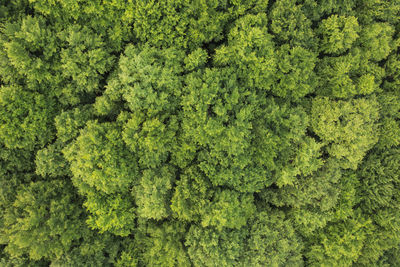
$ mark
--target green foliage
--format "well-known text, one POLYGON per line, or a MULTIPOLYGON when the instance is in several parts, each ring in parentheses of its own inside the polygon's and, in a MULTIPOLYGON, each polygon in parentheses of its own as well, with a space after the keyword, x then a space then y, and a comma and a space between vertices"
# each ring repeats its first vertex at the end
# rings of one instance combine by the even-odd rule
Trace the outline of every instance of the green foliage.
POLYGON ((230 266, 239 265, 239 260, 240 256, 243 252, 244 246, 243 246, 247 230, 229 230, 221 231, 211 228, 204 228, 193 224, 190 228, 187 234, 185 244, 188 248, 188 254, 194 266, 230 266))
POLYGON ((388 59, 385 63, 385 70, 387 75, 387 79, 384 82, 384 86, 383 84, 384 89, 388 91, 395 92, 398 94, 400 86, 399 82, 400 78, 400 58, 397 54, 393 54, 388 57, 388 59))
POLYGON ((296 47, 290 48, 288 44, 282 45, 276 53, 278 58, 278 71, 276 75, 278 80, 278 82, 273 85, 272 91, 276 96, 288 98, 293 98, 293 100, 297 100, 313 92, 317 85, 317 78, 314 69, 317 59, 316 54, 302 47, 296 47))
POLYGON ((266 118, 265 124, 267 127, 261 124, 260 134, 266 134, 269 138, 265 140, 265 136, 262 135, 258 137, 269 145, 262 148, 262 155, 273 153, 274 158, 272 167, 270 164, 268 167, 274 170, 275 175, 273 181, 280 187, 285 185, 292 184, 296 180, 298 175, 307 175, 313 172, 320 167, 321 161, 319 158, 321 145, 314 140, 307 137, 306 132, 310 122, 309 116, 301 106, 291 106, 285 103, 279 102, 271 98, 263 116, 266 118))
POLYGON ((0 252, 0 264, 5 267, 23 266, 32 267, 42 267, 49 266, 49 262, 45 260, 36 261, 32 260, 25 256, 21 256, 17 258, 11 258, 8 254, 0 252))
POLYGON ((113 232, 122 235, 127 235, 134 224, 133 202, 129 196, 129 190, 137 180, 139 175, 135 155, 129 152, 124 143, 121 136, 121 128, 117 125, 109 123, 100 123, 96 121, 89 121, 84 129, 82 129, 75 142, 65 148, 64 153, 66 158, 71 164, 70 168, 73 175, 73 181, 80 193, 85 195, 87 198, 85 205, 92 215, 89 221, 90 225, 103 231, 112 229, 113 232))
POLYGON ((0 1, 0 20, 1 22, 6 21, 11 21, 24 16, 27 12, 29 7, 28 6, 28 1, 26 0, 21 0, 11 1, 4 0, 0 1))
POLYGON ((377 126, 377 120, 379 115, 378 111, 379 105, 374 98, 367 99, 365 98, 356 99, 349 101, 333 101, 326 98, 317 98, 313 100, 312 113, 312 127, 314 132, 325 142, 327 151, 330 155, 340 161, 342 168, 347 168, 356 169, 368 150, 378 141, 377 126))
POLYGON ((390 24, 395 25, 399 23, 400 5, 399 1, 389 1, 371 0, 363 1, 362 5, 357 6, 357 10, 358 16, 364 24, 370 24, 376 21, 383 22, 381 21, 392 23, 390 24))
POLYGON ((244 258, 244 266, 303 266, 303 261, 301 253, 302 247, 302 241, 297 235, 290 221, 286 219, 284 213, 280 211, 275 212, 270 210, 259 212, 250 223, 250 230, 249 237, 247 241, 247 249, 244 258))
POLYGON ((73 109, 66 111, 61 112, 55 119, 54 123, 57 131, 57 140, 61 141, 62 143, 66 143, 73 140, 79 135, 79 131, 83 128, 88 120, 93 119, 93 111, 92 106, 88 105, 84 105, 73 109))
POLYGON ((308 264, 311 266, 329 266, 333 265, 346 266, 350 266, 359 258, 364 243, 368 242, 366 232, 370 223, 370 220, 360 217, 356 217, 328 225, 325 229, 326 232, 317 233, 317 242, 310 247, 310 251, 306 255, 308 264))
POLYGON ((58 34, 63 47, 60 52, 60 66, 61 76, 64 80, 71 81, 66 84, 62 92, 62 100, 66 99, 67 103, 75 104, 80 102, 80 95, 83 92, 98 93, 102 88, 102 75, 109 70, 113 61, 113 57, 109 52, 101 37, 94 33, 88 27, 81 27, 77 25, 73 25, 58 34))
POLYGON ((261 99, 257 99, 256 92, 238 86, 236 76, 231 68, 222 69, 207 69, 204 73, 196 72, 188 76, 182 102, 183 108, 183 119, 181 128, 183 129, 183 144, 177 154, 177 162, 192 162, 195 155, 199 162, 199 167, 214 185, 227 185, 243 192, 253 192, 258 190, 268 183, 265 178, 267 172, 262 165, 270 163, 262 160, 253 160, 248 156, 257 154, 261 157, 271 157, 271 155, 260 155, 256 147, 251 146, 252 138, 255 142, 257 132, 252 129, 255 112, 259 107, 261 99), (196 156, 193 152, 196 148, 200 151, 196 156))
POLYGON ((5 217, 5 224, 8 243, 6 249, 14 258, 27 253, 32 260, 39 260, 43 258, 52 259, 60 258, 65 251, 70 249, 73 245, 75 240, 81 239, 81 233, 80 228, 84 227, 79 206, 73 204, 75 194, 71 194, 72 186, 64 181, 58 180, 53 180, 49 182, 33 182, 28 185, 23 187, 18 193, 12 207, 5 217))
POLYGON ((188 167, 180 176, 180 180, 176 181, 176 184, 172 198, 170 207, 173 213, 173 216, 181 220, 190 221, 199 221, 206 208, 209 204, 214 191, 211 188, 211 183, 199 169, 194 167, 188 167))
POLYGON ((328 18, 322 21, 319 27, 318 31, 321 36, 321 42, 320 47, 323 53, 335 54, 342 53, 349 49, 359 36, 358 34, 359 30, 359 25, 357 21, 357 18, 352 16, 349 17, 333 15, 328 18))
POLYGON ((12 174, 21 172, 24 173, 28 173, 34 170, 34 156, 29 150, 21 149, 7 149, 4 145, 0 145, 0 174, 7 174, 5 173, 12 174))
POLYGON ((104 36, 107 42, 108 46, 114 50, 121 51, 123 42, 132 37, 131 28, 131 24, 133 19, 132 15, 135 9, 132 1, 114 0, 101 1, 97 0, 93 1, 89 0, 66 0, 29 0, 31 6, 36 12, 45 16, 50 20, 58 27, 62 27, 65 25, 70 25, 77 24, 86 26, 95 30, 97 34, 104 36))
POLYGON ((399 97, 393 94, 381 94, 378 99, 381 106, 380 113, 380 122, 379 120, 380 128, 380 137, 378 142, 377 147, 382 148, 388 148, 400 145, 400 126, 399 122, 400 114, 400 101, 399 97))
POLYGON ((317 68, 320 79, 320 83, 316 91, 321 95, 338 98, 349 98, 358 95, 367 95, 379 90, 378 86, 380 78, 380 69, 371 62, 366 59, 361 59, 359 51, 355 50, 353 53, 349 53, 343 56, 335 57, 326 57, 321 60, 319 65, 317 68))
POLYGON ((229 66, 233 67, 238 78, 243 80, 245 88, 257 88, 265 90, 269 90, 274 80, 274 73, 276 70, 276 59, 274 53, 275 48, 272 36, 268 33, 267 24, 268 20, 265 14, 259 14, 257 15, 247 15, 237 20, 234 26, 230 31, 228 35, 228 44, 222 46, 216 50, 215 63, 219 66, 229 66))
POLYGON ((140 182, 132 191, 136 201, 138 216, 147 219, 155 219, 159 220, 170 216, 169 201, 171 193, 172 183, 175 179, 176 171, 169 166, 163 166, 158 171, 151 169, 144 170, 140 182))
POLYGON ((361 201, 361 206, 374 222, 375 231, 380 234, 370 233, 369 238, 370 242, 366 243, 364 248, 365 252, 359 262, 365 264, 370 264, 378 260, 381 255, 387 250, 394 248, 400 244, 400 217, 396 211, 400 206, 400 196, 398 192, 400 185, 399 156, 400 152, 398 148, 394 148, 382 151, 377 150, 369 154, 360 169, 359 174, 361 183, 359 190, 361 201))
MULTIPOLYGON (((59 78, 55 74, 59 65, 57 53, 57 39, 52 29, 46 25, 45 19, 39 16, 35 17, 26 16, 19 22, 9 22, 4 25, 0 36, 0 55, 1 59, 0 72, 0 77, 4 82, 18 84, 23 83, 31 89, 38 90, 41 85, 57 84, 59 78)), ((50 89, 43 87, 42 91, 50 89)))
POLYGON ((336 162, 331 160, 326 163, 312 175, 302 176, 292 184, 284 186, 281 188, 272 189, 263 191, 260 196, 263 200, 272 204, 278 207, 290 207, 289 216, 296 222, 296 226, 299 232, 307 236, 317 229, 326 226, 327 222, 333 219, 333 208, 337 206, 341 192, 340 187, 340 182, 342 178, 342 172, 336 162))
POLYGON ((400 98, 400 1, 368 0, 159 0, 0 0, 0 266, 333 266, 399 266, 400 234, 400 98))
POLYGON ((247 224, 247 220, 255 213, 256 209, 253 203, 254 200, 252 195, 248 194, 241 194, 235 191, 229 190, 223 190, 221 191, 216 191, 212 200, 206 210, 201 223, 203 227, 212 226, 216 227, 218 230, 222 230, 224 226, 228 228, 238 229, 247 224))
POLYGON ((0 89, 0 140, 8 149, 23 149, 32 150, 36 147, 42 147, 53 139, 54 135, 54 127, 52 123, 55 109, 53 100, 41 94, 37 94, 29 91, 19 86, 2 86, 0 89))
POLYGON ((275 1, 269 13, 269 17, 271 21, 270 28, 274 37, 279 45, 284 44, 289 44, 291 47, 296 46, 300 46, 308 48, 314 48, 315 34, 312 30, 311 25, 311 21, 305 14, 302 9, 302 5, 298 5, 296 0, 285 0, 281 1, 275 1))
POLYGON ((58 143, 53 143, 42 149, 38 151, 35 159, 36 167, 36 173, 44 177, 48 176, 53 178, 65 176, 69 176, 70 174, 69 165, 63 155, 62 150, 62 146, 58 143))
POLYGON ((384 255, 381 258, 379 262, 382 266, 395 266, 399 264, 400 264, 400 248, 398 247, 395 248, 387 251, 386 251, 384 255))
POLYGON ((136 2, 134 14, 136 19, 133 25, 135 36, 142 42, 149 42, 153 45, 159 47, 171 46, 187 48, 197 47, 201 44, 214 40, 218 41, 223 37, 222 32, 224 25, 231 16, 229 13, 220 11, 227 8, 226 1, 204 1, 198 0, 191 2, 181 0, 177 1, 165 0, 167 1, 140 1, 136 2))
POLYGON ((172 222, 166 221, 162 223, 154 223, 150 221, 139 225, 138 232, 136 236, 137 248, 142 250, 140 261, 141 265, 148 266, 190 266, 190 261, 184 246, 184 238, 187 231, 186 229, 186 225, 178 221, 172 222))
POLYGON ((115 266, 120 259, 120 251, 124 251, 127 242, 110 234, 102 234, 86 229, 82 225, 81 230, 83 230, 82 237, 71 250, 67 251, 63 256, 56 260, 53 259, 50 266, 77 266, 82 267, 90 265, 93 266, 115 266))
POLYGON ((127 236, 131 233, 135 226, 135 219, 136 217, 134 205, 132 197, 128 193, 110 194, 105 194, 92 189, 87 189, 85 195, 87 198, 84 205, 91 214, 90 215, 86 222, 93 229, 99 229, 101 233, 108 231, 110 233, 120 236, 127 236))
POLYGON ((304 12, 308 17, 314 21, 318 22, 322 19, 327 17, 332 14, 347 15, 354 13, 354 9, 358 8, 361 6, 363 6, 366 1, 362 2, 362 3, 356 0, 301 0, 297 2, 303 3, 303 8, 304 12))
POLYGON ((75 183, 80 184, 85 184, 107 194, 114 193, 120 191, 124 191, 132 185, 133 179, 137 174, 137 167, 135 163, 135 156, 127 151, 121 137, 121 130, 117 125, 108 123, 100 123, 96 121, 89 121, 76 140, 72 145, 66 148, 65 153, 66 157, 71 163, 71 170, 74 176, 75 183))
POLYGON ((392 50, 394 45, 392 37, 394 33, 394 29, 390 24, 382 23, 375 23, 363 28, 363 31, 360 36, 360 41, 364 50, 365 55, 376 61, 380 61, 386 58, 392 50))

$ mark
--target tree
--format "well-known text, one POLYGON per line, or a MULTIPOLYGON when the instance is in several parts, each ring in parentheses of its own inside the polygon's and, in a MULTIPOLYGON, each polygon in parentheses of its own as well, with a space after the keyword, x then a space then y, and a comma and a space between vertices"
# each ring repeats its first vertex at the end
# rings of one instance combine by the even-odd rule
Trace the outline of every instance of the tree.
POLYGON ((124 42, 133 38, 132 29, 133 16, 135 8, 133 3, 122 0, 103 1, 91 1, 83 0, 73 1, 69 0, 65 1, 57 0, 30 0, 31 7, 36 12, 44 16, 50 21, 55 24, 59 31, 66 25, 70 25, 77 24, 81 26, 86 26, 92 29, 104 38, 107 44, 113 51, 122 51, 124 42))
POLYGON ((332 15, 328 18, 322 21, 319 27, 318 32, 321 36, 321 43, 320 45, 322 52, 327 53, 333 54, 337 54, 342 53, 351 48, 354 42, 358 39, 360 30, 358 22, 356 17, 352 16, 347 17, 343 16, 332 15))
POLYGON ((359 95, 368 95, 374 92, 379 91, 378 86, 380 82, 382 74, 380 72, 382 71, 380 67, 375 65, 366 58, 361 58, 360 50, 353 50, 353 51, 343 56, 335 57, 325 57, 322 59, 317 67, 317 71, 320 78, 320 83, 316 91, 319 95, 337 98, 350 98, 359 95))
POLYGON ((273 155, 267 154, 262 155, 262 148, 270 149, 271 143, 266 140, 266 144, 260 143, 260 147, 251 146, 252 142, 257 142, 257 133, 256 128, 253 124, 255 113, 260 107, 261 98, 257 98, 257 92, 241 87, 237 84, 237 78, 232 68, 225 68, 221 69, 207 69, 203 72, 196 72, 188 76, 182 98, 182 126, 183 132, 180 139, 181 145, 176 157, 178 162, 197 162, 199 168, 208 178, 214 186, 228 186, 242 192, 255 192, 270 182, 267 178, 267 170, 263 165, 272 164, 273 155), (248 155, 258 155, 259 160, 253 160, 248 155), (197 150, 197 153, 192 153, 197 150))
MULTIPOLYGON (((398 55, 394 54, 393 54, 388 57, 388 59, 385 63, 385 69, 387 76, 384 82, 383 87, 386 91, 394 92, 398 92, 399 85, 398 83, 400 75, 400 60, 398 55)), ((397 53, 398 49, 394 51, 397 53)))
POLYGON ((253 196, 250 194, 241 194, 235 191, 229 190, 217 190, 214 194, 212 201, 210 201, 209 205, 206 209, 202 217, 202 221, 201 223, 203 227, 212 226, 221 231, 224 227, 236 229, 239 229, 247 224, 248 219, 255 213, 256 209, 254 202, 253 196))
POLYGON ((345 266, 349 266, 356 262, 361 253, 362 248, 365 242, 368 242, 367 235, 368 228, 371 223, 368 219, 364 218, 360 215, 340 222, 329 224, 325 229, 325 231, 322 230, 319 235, 317 233, 317 239, 313 245, 311 245, 310 250, 306 255, 307 259, 307 264, 314 266, 338 264, 345 266))
POLYGON ((209 204, 213 195, 212 185, 205 175, 200 171, 198 167, 192 166, 185 169, 184 172, 180 175, 180 179, 176 181, 170 207, 173 213, 173 216, 181 220, 191 222, 193 221, 198 222, 209 204))
POLYGON ((137 213, 139 217, 159 220, 168 217, 171 213, 169 205, 170 202, 172 185, 176 176, 176 170, 167 165, 162 167, 161 167, 159 171, 152 169, 143 170, 143 174, 138 185, 134 187, 132 193, 135 198, 137 207, 137 213))
POLYGON ((66 81, 60 97, 60 101, 70 104, 75 104, 86 101, 84 99, 91 95, 101 92, 103 85, 103 74, 110 71, 114 59, 102 38, 98 35, 94 33, 88 28, 77 25, 73 25, 58 33, 58 37, 61 43, 60 60, 60 71, 62 79, 66 81))
POLYGON ((348 101, 333 101, 326 98, 317 98, 313 100, 312 109, 312 120, 311 124, 314 132, 325 142, 327 151, 330 155, 340 161, 342 168, 347 168, 356 169, 368 150, 371 149, 378 140, 377 128, 378 112, 379 105, 375 98, 365 98, 355 99, 348 101))
POLYGON ((17 19, 20 17, 25 16, 25 15, 28 11, 28 4, 26 0, 18 0, 16 1, 11 1, 13 2, 6 1, 2 1, 0 4, 0 20, 1 22, 6 21, 12 21, 17 19))
POLYGON ((342 266, 398 266, 400 240, 399 187, 400 101, 399 96, 400 74, 400 1, 366 0, 162 0, 130 1, 122 0, 0 0, 0 266, 342 266))
POLYGON ((387 58, 393 48, 393 37, 394 31, 393 27, 389 24, 385 23, 374 23, 363 28, 363 31, 361 32, 360 39, 361 46, 364 50, 364 54, 369 57, 374 61, 380 61, 387 58))
POLYGON ((248 88, 257 88, 265 90, 269 90, 275 79, 274 74, 276 70, 276 59, 274 54, 275 46, 272 36, 268 33, 267 22, 267 18, 265 14, 261 13, 256 15, 247 15, 237 20, 234 26, 230 31, 228 37, 228 44, 220 47, 216 50, 214 61, 217 66, 230 66, 236 69, 235 73, 239 79, 243 79, 244 85, 248 88))
POLYGON ((272 91, 274 95, 281 97, 292 99, 296 101, 313 92, 317 86, 317 77, 314 72, 314 69, 316 65, 317 57, 316 59, 317 54, 310 51, 300 46, 291 48, 286 44, 281 46, 277 52, 278 63, 277 82, 273 84, 272 91))
POLYGON ((303 260, 301 256, 302 244, 301 238, 298 237, 290 221, 285 218, 284 212, 276 211, 270 209, 266 211, 262 211, 252 218, 250 225, 249 236, 246 243, 246 251, 244 254, 244 259, 243 266, 297 266, 303 266, 303 260))
POLYGON ((358 1, 352 0, 323 0, 319 1, 313 0, 302 0, 300 1, 303 5, 303 11, 307 16, 309 18, 316 22, 318 22, 327 17, 334 14, 345 15, 353 15, 354 11, 359 5, 358 1))
POLYGON ((247 230, 246 228, 239 230, 227 230, 219 231, 213 228, 205 228, 193 224, 190 228, 187 234, 185 244, 188 248, 188 254, 194 266, 226 266, 239 265, 240 261, 240 257, 242 254, 244 249, 242 245, 245 241, 247 230))
POLYGON ((259 195, 262 200, 277 207, 290 208, 286 214, 293 220, 298 231, 305 236, 308 236, 318 229, 325 227, 327 223, 333 219, 334 213, 333 209, 338 205, 341 192, 341 181, 344 177, 338 163, 331 159, 315 172, 308 175, 303 175, 294 180, 293 184, 289 184, 278 188, 269 188, 263 191, 259 195))
POLYGON ((296 3, 302 1, 288 0, 283 1, 275 1, 271 7, 271 9, 268 13, 271 21, 270 25, 270 29, 273 33, 273 37, 278 45, 287 44, 291 47, 299 46, 315 50, 315 34, 312 30, 312 22, 309 17, 307 17, 302 5, 296 3))
POLYGON ((80 193, 87 197, 85 205, 92 214, 89 224, 94 228, 97 228, 103 231, 109 230, 120 235, 128 235, 134 226, 135 211, 133 200, 128 196, 132 186, 136 184, 139 177, 137 162, 137 158, 130 153, 122 139, 120 126, 114 123, 100 123, 96 121, 89 121, 86 126, 74 142, 63 150, 65 156, 71 165, 71 171, 73 175, 73 183, 78 189, 80 193))
POLYGON ((14 86, 23 84, 31 90, 54 95, 55 92, 49 89, 55 85, 59 85, 60 77, 56 74, 59 66, 57 40, 55 33, 53 28, 46 25, 46 20, 42 17, 38 16, 36 17, 26 16, 19 21, 5 23, 0 35, 0 56, 2 60, 0 67, 0 77, 6 83, 14 86))
POLYGON ((383 254, 385 250, 389 250, 397 247, 400 243, 399 228, 400 230, 400 218, 395 211, 400 205, 400 197, 397 192, 400 185, 400 174, 398 168, 399 155, 400 151, 396 148, 384 150, 376 150, 368 155, 360 168, 358 173, 360 181, 359 193, 361 201, 360 205, 364 212, 370 216, 374 225, 373 231, 369 233, 368 238, 370 242, 366 243, 363 249, 363 254, 359 261, 362 264, 370 264, 377 261, 383 254))
POLYGON ((400 132, 400 126, 398 120, 400 116, 400 111, 399 98, 395 94, 389 93, 387 94, 380 94, 378 98, 381 107, 380 112, 380 118, 379 123, 380 133, 379 140, 376 146, 381 149, 397 146, 400 144, 399 134, 400 132))
POLYGON ((191 266, 189 258, 184 245, 184 238, 187 231, 187 227, 185 224, 178 221, 167 221, 160 223, 155 223, 151 221, 142 221, 139 225, 135 241, 136 246, 141 252, 139 262, 140 264, 150 266, 191 266))
POLYGON ((44 95, 28 91, 19 86, 2 86, 0 89, 0 112, 1 116, 0 121, 1 125, 0 130, 0 141, 9 149, 23 149, 32 150, 42 147, 54 138, 54 127, 52 123, 53 117, 55 112, 53 99, 48 98, 44 95))
POLYGON ((4 220, 6 230, 7 244, 6 251, 14 257, 26 254, 33 260, 47 259, 47 260, 60 258, 64 253, 74 246, 75 242, 81 238, 81 233, 80 229, 84 226, 82 219, 82 213, 78 206, 72 203, 76 200, 76 195, 74 195, 72 186, 66 182, 61 180, 53 180, 51 181, 44 181, 32 182, 26 186, 22 186, 18 193, 14 202, 6 214, 4 220))

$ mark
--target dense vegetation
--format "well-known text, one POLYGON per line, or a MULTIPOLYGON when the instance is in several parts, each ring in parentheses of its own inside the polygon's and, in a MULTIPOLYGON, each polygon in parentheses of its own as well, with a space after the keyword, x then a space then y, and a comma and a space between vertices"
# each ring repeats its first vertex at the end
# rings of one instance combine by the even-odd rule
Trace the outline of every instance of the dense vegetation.
POLYGON ((0 0, 0 266, 358 266, 400 266, 400 0, 395 0, 101 0, 0 0))

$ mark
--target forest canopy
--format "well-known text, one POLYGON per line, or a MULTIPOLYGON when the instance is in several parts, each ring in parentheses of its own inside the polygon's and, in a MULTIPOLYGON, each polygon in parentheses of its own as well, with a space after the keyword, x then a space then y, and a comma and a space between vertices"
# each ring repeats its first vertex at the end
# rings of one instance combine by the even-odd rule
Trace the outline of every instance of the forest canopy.
POLYGON ((159 0, 0 0, 0 266, 7 266, 281 266, 400 266, 400 0, 159 0))

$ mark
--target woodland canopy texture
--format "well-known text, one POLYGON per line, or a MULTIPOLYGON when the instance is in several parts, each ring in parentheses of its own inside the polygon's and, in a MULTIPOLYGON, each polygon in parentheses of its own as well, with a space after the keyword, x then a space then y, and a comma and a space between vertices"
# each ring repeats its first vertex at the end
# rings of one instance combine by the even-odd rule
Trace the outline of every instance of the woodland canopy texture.
POLYGON ((19 0, 0 0, 0 266, 101 266, 199 266, 220 267, 365 266, 394 267, 400 265, 400 0, 19 0))

